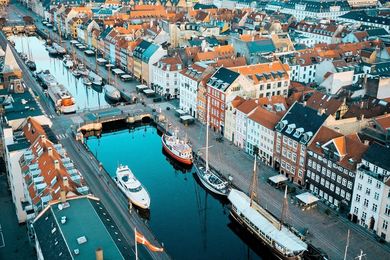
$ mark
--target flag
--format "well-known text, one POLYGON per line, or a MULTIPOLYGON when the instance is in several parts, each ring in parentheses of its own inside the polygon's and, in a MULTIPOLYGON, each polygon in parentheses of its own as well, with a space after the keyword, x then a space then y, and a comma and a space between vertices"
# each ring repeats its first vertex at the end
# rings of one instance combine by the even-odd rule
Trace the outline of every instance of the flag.
POLYGON ((142 234, 137 231, 135 232, 136 236, 136 242, 144 245, 150 250, 154 252, 163 252, 163 248, 157 247, 151 244, 142 234))

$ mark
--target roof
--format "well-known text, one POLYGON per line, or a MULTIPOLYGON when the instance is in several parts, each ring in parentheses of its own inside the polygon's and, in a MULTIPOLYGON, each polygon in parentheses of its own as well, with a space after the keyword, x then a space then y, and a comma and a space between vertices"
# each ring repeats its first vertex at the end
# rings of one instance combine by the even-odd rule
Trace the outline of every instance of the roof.
POLYGON ((14 101, 9 104, 4 106, 5 111, 5 115, 8 121, 26 118, 30 116, 31 117, 43 115, 43 114, 35 99, 32 96, 29 91, 25 90, 25 92, 23 93, 12 93, 11 95, 14 101))
POLYGON ((152 56, 159 48, 161 46, 154 44, 150 44, 149 46, 144 52, 142 56, 142 61, 146 62, 147 64, 149 61, 149 60, 152 56))
POLYGON ((73 199, 67 200, 65 205, 58 202, 45 209, 45 211, 36 218, 33 223, 35 232, 44 258, 49 259, 86 259, 95 260, 95 250, 99 248, 103 250, 105 259, 120 259, 131 258, 130 252, 130 248, 126 246, 126 241, 113 221, 104 206, 98 199, 89 197, 80 197, 73 199), (86 242, 80 244, 77 240, 85 236, 86 242), (66 217, 66 222, 62 224, 62 217, 66 217), (74 252, 78 249, 78 255, 74 252))
POLYGON ((307 205, 312 204, 318 201, 319 199, 315 196, 308 192, 303 193, 298 195, 296 195, 297 200, 298 198, 299 200, 307 205))
POLYGON ((248 114, 255 109, 258 105, 257 100, 253 99, 248 99, 241 103, 237 108, 237 110, 245 114, 248 114))
POLYGON ((246 41, 247 47, 250 53, 260 53, 275 52, 276 49, 271 39, 261 39, 263 40, 251 41, 247 42, 246 41))
POLYGON ((25 124, 23 127, 23 131, 26 138, 27 139, 32 143, 39 137, 42 135, 45 135, 46 137, 46 133, 44 129, 39 123, 38 121, 31 117, 28 117, 25 124))
POLYGON ((292 139, 300 142, 304 144, 307 144, 320 128, 327 118, 328 116, 324 114, 320 115, 317 110, 315 110, 309 107, 297 102, 295 102, 290 108, 275 128, 279 132, 292 139))
POLYGON ((10 152, 22 150, 27 149, 30 145, 30 143, 26 140, 22 141, 18 141, 18 142, 13 144, 7 145, 7 150, 10 152))
POLYGON ((361 160, 363 153, 367 150, 368 146, 363 143, 362 142, 356 133, 348 135, 343 135, 327 127, 322 126, 313 140, 313 142, 309 145, 308 149, 320 155, 324 155, 324 151, 326 148, 327 153, 333 153, 338 155, 338 159, 334 157, 333 161, 345 168, 351 170, 355 170, 358 162, 361 160))
POLYGON ((4 62, 2 73, 8 73, 13 72, 16 70, 21 70, 17 62, 11 49, 9 44, 8 43, 6 48, 4 62))
POLYGON ((388 147, 381 145, 377 143, 374 143, 369 146, 367 151, 363 154, 363 159, 369 162, 390 172, 390 159, 389 161, 390 155, 390 147, 388 147))
POLYGON ((240 74, 231 70, 222 67, 216 71, 208 81, 207 84, 214 88, 216 88, 222 90, 223 92, 227 90, 230 85, 240 76, 240 74))
POLYGON ((384 130, 390 129, 390 114, 385 114, 387 115, 383 115, 375 118, 375 120, 380 127, 384 130))
POLYGON ((240 105, 246 100, 240 96, 236 96, 231 102, 233 108, 236 108, 240 105))
POLYGON ((273 61, 275 62, 256 64, 231 68, 231 70, 235 71, 243 75, 247 76, 256 84, 268 81, 280 80, 281 79, 289 78, 287 71, 291 70, 287 64, 283 64, 279 61, 273 61))
POLYGON ((316 91, 312 94, 312 96, 307 100, 306 105, 316 110, 320 109, 324 109, 324 113, 328 115, 332 115, 336 113, 340 108, 342 106, 343 102, 342 100, 339 100, 329 95, 329 96, 320 92, 316 91))
POLYGON ((255 111, 248 116, 248 119, 252 120, 257 123, 269 129, 273 130, 276 125, 279 121, 281 118, 283 116, 275 112, 269 110, 263 107, 257 107, 255 111))

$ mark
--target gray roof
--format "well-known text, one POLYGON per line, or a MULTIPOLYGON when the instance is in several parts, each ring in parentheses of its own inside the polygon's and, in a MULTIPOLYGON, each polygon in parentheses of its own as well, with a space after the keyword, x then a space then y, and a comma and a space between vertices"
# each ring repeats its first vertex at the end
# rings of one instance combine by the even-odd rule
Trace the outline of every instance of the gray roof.
POLYGON ((390 155, 390 147, 388 147, 381 145, 377 143, 374 143, 369 146, 368 150, 364 153, 363 158, 365 160, 369 162, 390 172, 390 159, 389 161, 390 155))
POLYGON ((390 26, 390 18, 381 16, 372 16, 368 15, 365 11, 351 11, 339 17, 342 18, 347 19, 364 22, 377 24, 386 25, 390 26))
POLYGON ((11 94, 13 100, 10 104, 4 105, 5 113, 5 115, 8 121, 13 120, 30 117, 38 116, 43 114, 35 99, 32 96, 29 91, 25 90, 25 92, 23 93, 11 93, 10 96, 11 94))
POLYGON ((260 40, 247 42, 247 47, 250 53, 263 53, 274 52, 276 49, 271 39, 266 39, 264 40, 260 40))
POLYGON ((295 102, 290 108, 284 116, 275 127, 276 131, 277 131, 290 138, 294 140, 302 143, 306 145, 317 132, 326 120, 328 116, 324 114, 320 115, 317 110, 315 110, 309 107, 297 102, 295 102))
POLYGON ((53 205, 46 209, 43 214, 34 220, 33 226, 44 257, 46 259, 95 259, 95 249, 102 248, 104 252, 104 258, 111 259, 130 259, 132 250, 106 210, 103 204, 97 200, 85 197, 80 198, 68 200, 66 204, 62 204, 62 209, 59 208, 60 203, 53 205), (79 244, 77 239, 84 236, 87 242, 79 244), (61 218, 66 216, 66 222, 62 225, 61 218))
POLYGON ((227 90, 230 85, 238 78, 240 74, 236 72, 230 70, 223 67, 219 68, 208 81, 209 82, 206 83, 214 88, 224 91, 223 92, 227 90))

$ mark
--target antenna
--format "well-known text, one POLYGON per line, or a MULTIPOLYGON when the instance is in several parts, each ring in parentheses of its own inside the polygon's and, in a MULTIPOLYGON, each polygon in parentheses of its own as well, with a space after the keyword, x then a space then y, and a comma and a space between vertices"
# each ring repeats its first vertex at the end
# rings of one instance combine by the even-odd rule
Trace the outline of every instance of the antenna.
POLYGON ((257 187, 258 181, 256 171, 256 161, 257 157, 255 154, 255 157, 253 169, 252 182, 250 188, 250 207, 252 207, 253 202, 257 197, 257 187))

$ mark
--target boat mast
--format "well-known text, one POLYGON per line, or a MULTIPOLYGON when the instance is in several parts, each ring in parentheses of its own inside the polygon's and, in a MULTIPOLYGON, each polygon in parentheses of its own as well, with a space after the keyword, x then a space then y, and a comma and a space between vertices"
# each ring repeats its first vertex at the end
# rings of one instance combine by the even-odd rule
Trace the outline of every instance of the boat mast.
POLYGON ((252 207, 253 202, 257 197, 257 191, 258 181, 256 171, 256 160, 257 158, 255 154, 255 156, 253 170, 252 180, 250 188, 250 207, 252 207))
POLYGON ((207 104, 206 109, 206 153, 205 157, 206 155, 205 161, 206 159, 206 172, 210 171, 209 170, 208 154, 209 144, 209 112, 210 102, 208 93, 206 92, 207 97, 206 100, 207 104))
POLYGON ((285 187, 285 192, 282 206, 281 217, 280 221, 279 230, 281 230, 283 225, 283 223, 287 216, 288 201, 287 198, 287 184, 285 187))

